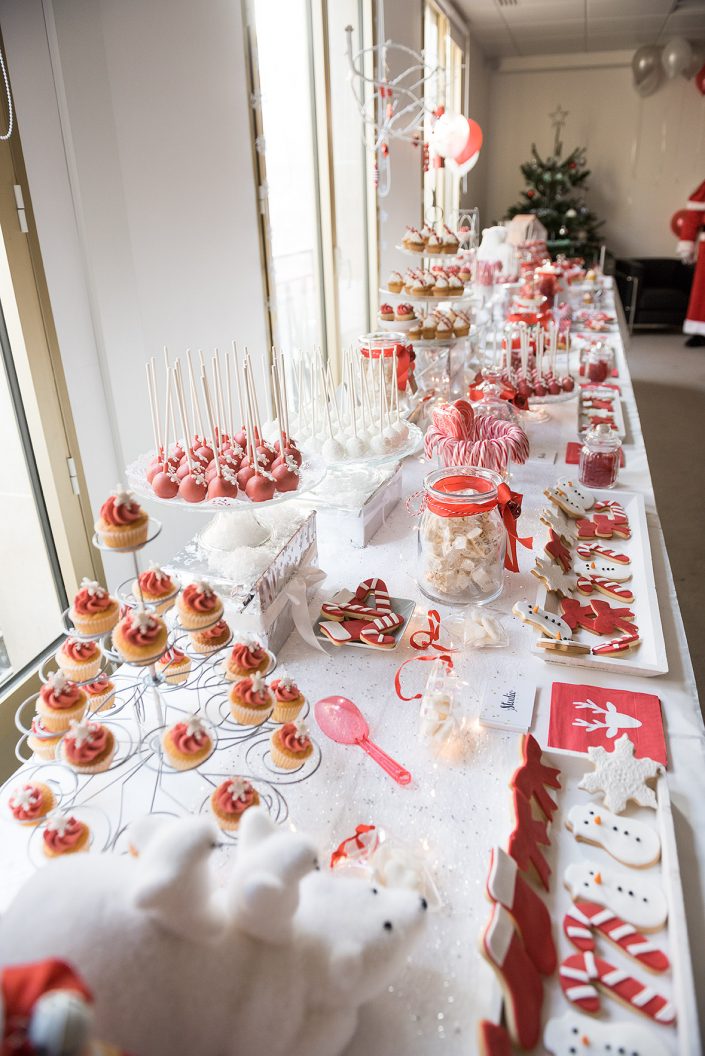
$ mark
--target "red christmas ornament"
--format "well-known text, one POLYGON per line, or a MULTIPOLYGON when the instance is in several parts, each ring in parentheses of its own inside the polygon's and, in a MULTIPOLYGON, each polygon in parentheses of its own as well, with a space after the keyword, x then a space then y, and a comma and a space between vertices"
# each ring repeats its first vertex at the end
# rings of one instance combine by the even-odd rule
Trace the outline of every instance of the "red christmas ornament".
POLYGON ((694 82, 696 87, 701 94, 705 95, 705 63, 695 75, 694 82))
POLYGON ((385 142, 381 144, 381 152, 383 157, 387 157, 389 153, 389 148, 388 144, 385 142))
POLYGON ((532 200, 535 195, 535 191, 533 190, 528 190, 526 193, 528 198, 532 200))
POLYGON ((672 217, 670 222, 671 230, 676 237, 680 239, 683 226, 686 220, 689 219, 689 215, 688 210, 682 209, 675 212, 672 217))
POLYGON ((573 161, 569 163, 569 168, 572 172, 573 171, 578 168, 577 167, 577 163, 573 161))

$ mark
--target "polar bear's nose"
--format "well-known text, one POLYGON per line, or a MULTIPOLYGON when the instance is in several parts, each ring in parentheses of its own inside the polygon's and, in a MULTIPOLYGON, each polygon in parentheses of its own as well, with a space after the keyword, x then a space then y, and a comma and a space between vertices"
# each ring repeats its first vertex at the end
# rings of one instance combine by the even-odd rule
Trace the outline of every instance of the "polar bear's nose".
POLYGON ((428 907, 428 903, 426 898, 422 896, 420 899, 422 909, 425 911, 428 907))
POLYGON ((385 930, 391 931, 393 929, 393 925, 391 921, 385 921, 383 926, 385 930))

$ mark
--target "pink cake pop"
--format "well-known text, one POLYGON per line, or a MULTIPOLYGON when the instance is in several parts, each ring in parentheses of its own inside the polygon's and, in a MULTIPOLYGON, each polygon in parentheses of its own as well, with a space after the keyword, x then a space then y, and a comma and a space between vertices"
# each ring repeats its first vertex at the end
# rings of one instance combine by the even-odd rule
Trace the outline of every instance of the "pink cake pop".
POLYGON ((224 498, 235 498, 238 494, 238 487, 236 477, 227 467, 222 467, 222 475, 213 477, 208 484, 207 495, 207 499, 224 498))
POLYGON ((285 455, 284 461, 278 460, 279 464, 271 470, 276 486, 277 491, 282 492, 288 492, 296 490, 299 485, 299 470, 293 458, 285 455))
POLYGON ((199 503, 205 500, 207 491, 207 486, 204 475, 195 469, 183 477, 179 486, 179 496, 187 502, 192 503, 199 503))
POLYGON ((267 501, 274 496, 276 489, 276 484, 271 474, 253 473, 253 476, 248 480, 245 488, 245 492, 248 498, 253 502, 260 502, 267 501))
POLYGON ((179 493, 179 483, 174 472, 173 467, 169 467, 168 463, 165 463, 166 468, 161 470, 152 478, 151 483, 154 492, 159 498, 166 499, 172 499, 179 493))

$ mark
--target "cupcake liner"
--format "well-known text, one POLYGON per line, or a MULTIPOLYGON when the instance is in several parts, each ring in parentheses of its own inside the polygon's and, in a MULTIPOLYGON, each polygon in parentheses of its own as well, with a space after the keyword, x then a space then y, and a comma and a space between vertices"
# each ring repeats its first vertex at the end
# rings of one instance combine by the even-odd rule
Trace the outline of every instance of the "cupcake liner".
POLYGON ((164 598, 152 595, 140 589, 137 579, 132 584, 130 589, 135 598, 139 600, 141 598, 145 605, 151 610, 159 614, 166 612, 174 606, 177 600, 178 592, 176 588, 168 595, 164 598))
POLYGON ((57 650, 55 657, 56 662, 63 674, 70 680, 77 683, 93 681, 97 676, 100 670, 101 664, 101 657, 100 652, 95 660, 89 662, 77 663, 72 661, 61 654, 61 650, 57 650))
POLYGON ((223 612, 223 606, 221 601, 211 613, 204 614, 196 613, 192 610, 180 602, 178 608, 178 616, 182 629, 189 631, 197 631, 205 629, 215 624, 222 618, 223 612))
POLYGON ((70 762, 66 756, 65 752, 61 752, 61 758, 64 763, 77 773, 82 774, 95 774, 108 770, 112 763, 117 750, 117 743, 113 735, 112 744, 110 749, 104 757, 91 763, 84 765, 70 762))
POLYGON ((143 522, 130 526, 115 527, 107 525, 103 522, 97 522, 95 528, 103 544, 110 548, 126 549, 144 544, 148 538, 149 521, 146 517, 143 522))
POLYGON ((257 726, 261 725, 269 719, 272 713, 273 707, 255 709, 231 700, 230 705, 231 715, 234 721, 241 725, 250 726, 257 726))
POLYGON ((297 717, 305 704, 305 700, 302 696, 299 701, 289 702, 282 702, 275 700, 274 710, 272 716, 272 720, 277 723, 285 723, 294 721, 297 717))
POLYGON ((86 711, 87 701, 84 694, 81 702, 68 709, 53 709, 49 707, 39 698, 37 700, 36 709, 46 730, 51 733, 63 733, 69 729, 72 720, 80 720, 86 711))
POLYGON ((60 739, 41 739, 33 735, 29 735, 27 742, 28 746, 36 757, 45 761, 55 761, 56 757, 56 749, 60 739))
POLYGON ((238 816, 226 817, 217 810, 213 801, 214 792, 210 798, 210 805, 212 813, 218 826, 225 831, 236 831, 239 827, 243 817, 247 811, 253 807, 259 806, 261 801, 258 795, 250 806, 238 816))
POLYGON ((191 669, 190 661, 188 665, 181 668, 171 666, 164 668, 160 668, 159 672, 163 675, 164 681, 171 685, 179 685, 185 683, 188 679, 191 669))
POLYGON ((311 755, 300 757, 293 757, 289 754, 285 754, 272 739, 271 744, 271 752, 272 760, 278 768, 286 770, 292 770, 297 769, 303 765, 311 755))
POLYGON ((268 653, 255 669, 242 669, 236 665, 232 665, 229 659, 224 663, 224 673, 226 678, 230 681, 238 681, 244 678, 250 677, 257 672, 263 674, 270 668, 271 659, 268 653))
POLYGON ((191 647, 193 650, 201 655, 209 655, 221 649, 228 644, 230 636, 229 632, 224 641, 220 643, 206 644, 197 642, 193 636, 191 639, 191 647))
POLYGON ((113 633, 112 644, 123 660, 136 666, 145 666, 155 661, 166 649, 168 634, 166 627, 161 627, 159 637, 148 646, 135 646, 122 636, 119 631, 113 633))
POLYGON ((113 630, 119 619, 119 608, 116 604, 102 614, 84 615, 79 614, 72 608, 68 614, 77 632, 82 635, 89 636, 99 636, 113 630))

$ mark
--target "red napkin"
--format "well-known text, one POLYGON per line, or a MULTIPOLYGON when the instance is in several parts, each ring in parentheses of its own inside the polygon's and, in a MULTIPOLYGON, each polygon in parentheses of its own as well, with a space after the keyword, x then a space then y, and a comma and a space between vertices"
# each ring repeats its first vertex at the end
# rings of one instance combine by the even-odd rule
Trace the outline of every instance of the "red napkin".
POLYGON ((581 684, 553 683, 552 690, 548 738, 548 747, 586 754, 588 747, 599 746, 611 750, 616 739, 625 733, 634 744, 636 758, 649 758, 666 765, 667 759, 660 700, 656 695, 602 688, 581 684))
MULTIPOLYGON (((566 447, 565 460, 567 464, 573 464, 577 465, 579 462, 579 456, 582 445, 577 442, 568 442, 566 447)), ((625 467, 625 458, 623 449, 620 449, 620 466, 625 467)))

